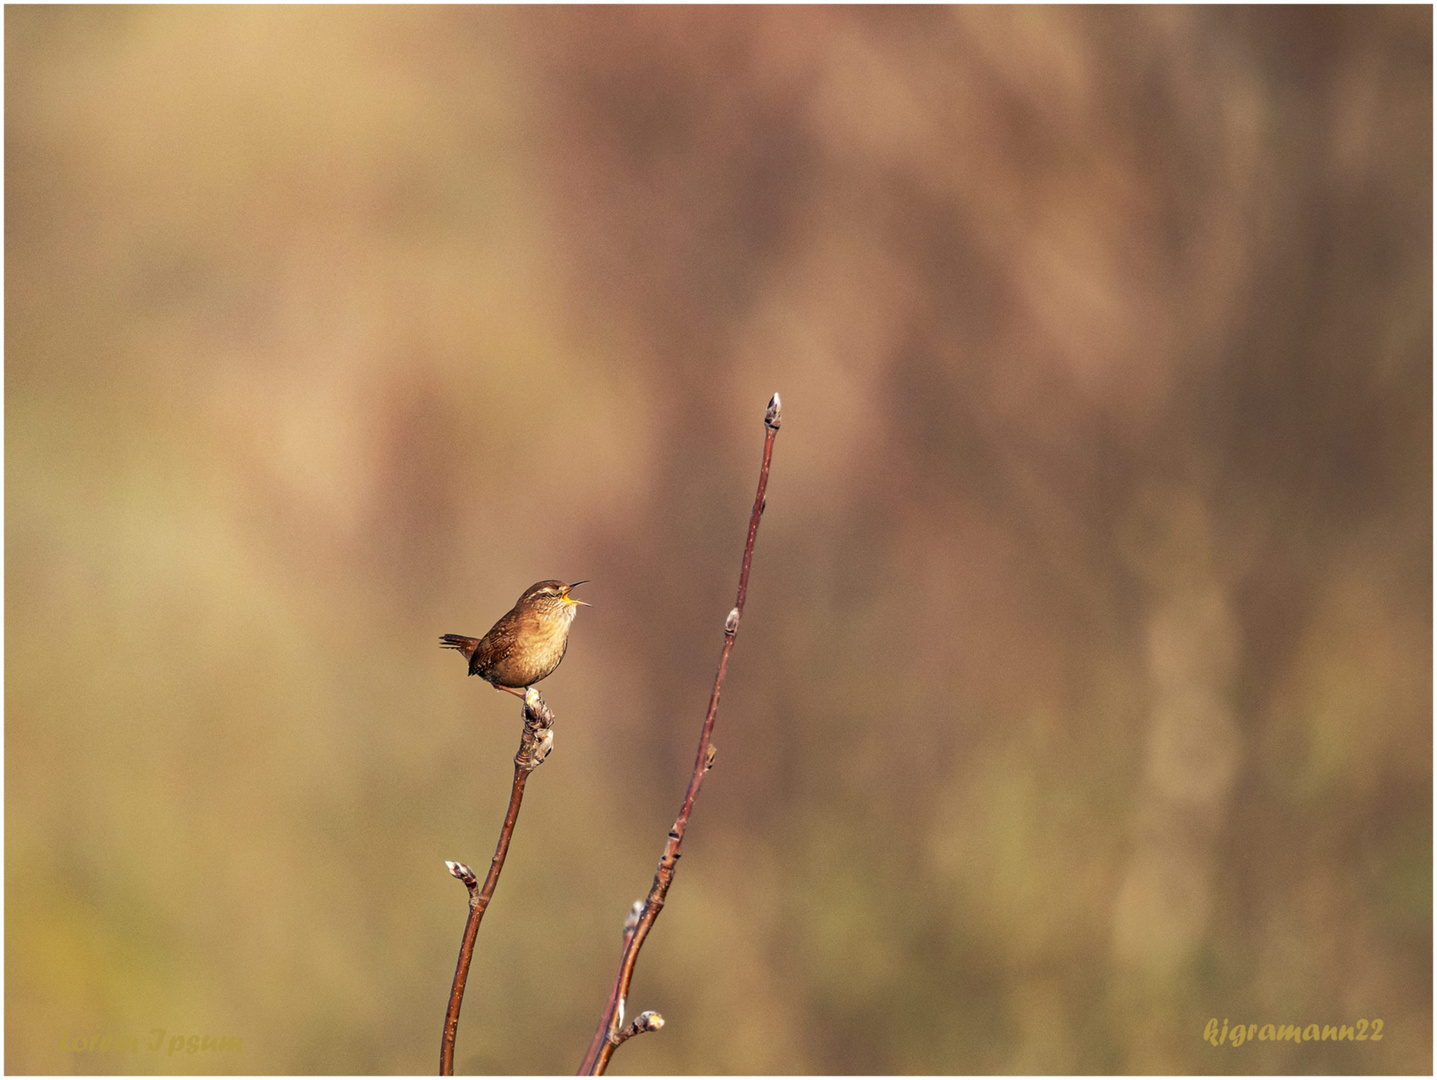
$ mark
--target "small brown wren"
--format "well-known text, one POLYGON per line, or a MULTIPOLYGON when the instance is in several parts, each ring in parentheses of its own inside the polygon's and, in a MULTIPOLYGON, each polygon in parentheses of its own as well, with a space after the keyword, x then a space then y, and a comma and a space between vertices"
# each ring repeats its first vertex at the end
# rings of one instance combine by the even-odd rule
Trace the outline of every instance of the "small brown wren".
POLYGON ((570 596, 570 590, 586 581, 567 584, 557 580, 544 580, 529 587, 510 611, 500 618, 481 640, 448 633, 441 637, 441 646, 461 652, 469 661, 469 674, 482 677, 497 689, 524 696, 524 690, 550 675, 559 665, 565 654, 570 630, 579 606, 592 606, 570 596))

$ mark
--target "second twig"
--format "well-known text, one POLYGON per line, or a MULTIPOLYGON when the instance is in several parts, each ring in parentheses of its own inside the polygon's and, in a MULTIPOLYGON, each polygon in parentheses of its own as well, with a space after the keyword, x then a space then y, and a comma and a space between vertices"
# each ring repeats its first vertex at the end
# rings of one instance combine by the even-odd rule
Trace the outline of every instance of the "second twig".
POLYGON ((580 1075, 603 1075, 615 1048, 633 1034, 658 1026, 638 1023, 651 1014, 644 1014, 629 1028, 623 1028, 624 1008, 638 955, 648 933, 662 908, 675 872, 683 837, 703 777, 713 763, 715 749, 711 739, 723 681, 743 610, 757 529, 765 506, 765 494, 775 437, 780 425, 780 398, 776 392, 769 403, 765 417, 765 442, 757 490, 747 534, 736 601, 725 622, 723 648, 700 739, 694 768, 678 818, 670 831, 650 892, 639 908, 632 929, 626 927, 623 957, 599 1024, 580 1070, 580 1075))

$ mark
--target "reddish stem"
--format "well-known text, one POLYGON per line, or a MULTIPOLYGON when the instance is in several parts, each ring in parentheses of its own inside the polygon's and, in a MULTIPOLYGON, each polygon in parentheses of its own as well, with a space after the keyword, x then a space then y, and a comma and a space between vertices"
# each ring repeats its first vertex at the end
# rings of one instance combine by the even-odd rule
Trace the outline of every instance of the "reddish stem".
POLYGON ((515 757, 515 772, 511 796, 491 865, 482 888, 476 889, 476 880, 467 867, 457 866, 451 871, 467 885, 470 905, 444 1025, 441 1053, 440 1076, 453 1076, 453 1056, 459 1016, 478 929, 494 891, 510 845, 528 776, 542 761, 549 748, 544 736, 552 726, 553 716, 537 692, 529 689, 525 697, 525 725, 520 748, 515 757))
POLYGON ((593 1040, 579 1071, 579 1075, 600 1075, 604 1073, 615 1048, 621 1041, 622 1003, 626 1001, 637 958, 648 933, 663 907, 676 867, 692 807, 710 762, 710 743, 723 682, 745 602, 752 555, 758 526, 765 504, 765 494, 774 442, 780 423, 778 394, 774 394, 765 419, 766 433, 761 469, 744 551, 736 602, 725 623, 725 640, 699 743, 694 767, 682 807, 668 838, 652 885, 635 928, 626 937, 621 963, 593 1040))

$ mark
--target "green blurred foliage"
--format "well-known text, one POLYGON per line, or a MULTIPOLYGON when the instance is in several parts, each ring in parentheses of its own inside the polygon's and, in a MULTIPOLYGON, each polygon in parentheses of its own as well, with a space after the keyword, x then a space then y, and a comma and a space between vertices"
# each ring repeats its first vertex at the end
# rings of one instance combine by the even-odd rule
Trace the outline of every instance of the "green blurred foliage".
POLYGON ((443 859, 486 863, 507 796, 519 711, 436 646, 440 632, 480 633, 534 580, 592 578, 565 664, 542 688, 559 718, 556 752, 531 782, 506 871, 481 933, 457 1042, 461 1072, 564 1072, 578 1065, 613 975, 625 910, 648 886, 686 779, 734 585, 769 394, 785 397, 769 500, 707 780, 670 901, 642 957, 630 1004, 669 1021, 615 1055, 620 1072, 1430 1072, 1432 1067, 1432 17, 1430 9, 656 9, 13 7, 6 10, 5 1065, 10 1072, 429 1072, 466 908, 443 859), (1201 1034, 1212 1017, 1238 1024, 1386 1021, 1383 1041, 1210 1047, 1201 1034), (174 1034, 242 1038, 241 1054, 167 1052, 174 1034), (88 1036, 138 1037, 139 1053, 74 1050, 88 1036))

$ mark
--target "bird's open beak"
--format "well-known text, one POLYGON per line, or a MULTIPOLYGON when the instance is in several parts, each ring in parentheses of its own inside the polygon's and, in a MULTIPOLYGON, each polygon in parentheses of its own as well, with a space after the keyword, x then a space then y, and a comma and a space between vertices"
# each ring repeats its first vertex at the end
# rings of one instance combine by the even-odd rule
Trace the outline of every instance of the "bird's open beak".
POLYGON ((568 595, 568 591, 576 587, 581 584, 587 583, 589 579, 585 579, 566 586, 564 601, 570 604, 584 606, 593 606, 584 601, 575 599, 568 595))

